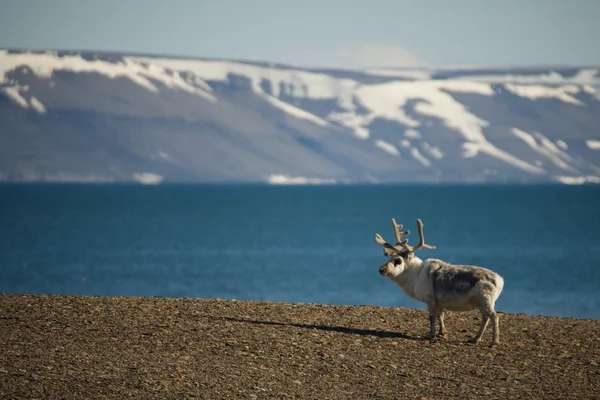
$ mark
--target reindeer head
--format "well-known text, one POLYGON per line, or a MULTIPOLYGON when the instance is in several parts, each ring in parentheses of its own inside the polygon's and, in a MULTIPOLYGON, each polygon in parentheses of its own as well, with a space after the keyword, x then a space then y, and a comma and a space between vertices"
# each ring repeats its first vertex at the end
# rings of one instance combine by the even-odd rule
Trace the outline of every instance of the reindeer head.
POLYGON ((405 236, 409 235, 411 231, 401 231, 404 225, 397 224, 394 218, 391 219, 396 240, 396 246, 392 245, 386 241, 377 233, 374 240, 379 244, 383 245, 383 249, 384 255, 389 257, 388 261, 379 268, 379 273, 384 276, 392 277, 401 274, 411 262, 413 260, 415 252, 423 248, 430 249, 434 249, 437 247, 430 245, 424 243, 423 224, 421 220, 417 218, 417 223, 420 240, 418 245, 414 246, 408 245, 408 239, 400 240, 405 236))

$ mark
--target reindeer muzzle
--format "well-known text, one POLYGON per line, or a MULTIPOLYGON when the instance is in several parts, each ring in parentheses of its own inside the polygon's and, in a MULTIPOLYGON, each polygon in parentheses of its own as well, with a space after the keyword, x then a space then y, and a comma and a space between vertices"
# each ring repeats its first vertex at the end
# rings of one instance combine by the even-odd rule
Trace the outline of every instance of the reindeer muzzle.
POLYGON ((386 263, 379 268, 379 271, 380 275, 385 276, 386 276, 388 272, 388 267, 386 263))

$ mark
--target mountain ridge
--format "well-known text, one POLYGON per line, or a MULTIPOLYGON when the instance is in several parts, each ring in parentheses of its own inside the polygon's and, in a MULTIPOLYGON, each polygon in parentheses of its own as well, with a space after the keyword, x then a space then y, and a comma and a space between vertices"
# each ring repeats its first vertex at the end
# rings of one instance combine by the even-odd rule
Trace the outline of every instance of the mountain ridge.
POLYGON ((118 53, 0 49, 0 122, 0 179, 5 181, 134 182, 153 184, 164 182, 260 182, 278 184, 390 183, 399 182, 521 182, 600 183, 600 67, 489 69, 407 69, 331 70, 299 68, 275 63, 257 63, 217 59, 137 56, 118 53))

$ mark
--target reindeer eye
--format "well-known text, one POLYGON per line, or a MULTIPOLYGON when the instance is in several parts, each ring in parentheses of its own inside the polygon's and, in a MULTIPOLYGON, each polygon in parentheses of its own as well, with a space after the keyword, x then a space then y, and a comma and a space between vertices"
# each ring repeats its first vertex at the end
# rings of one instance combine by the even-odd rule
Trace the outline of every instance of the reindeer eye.
POLYGON ((398 265, 402 263, 402 259, 400 258, 394 260, 394 265, 398 265))

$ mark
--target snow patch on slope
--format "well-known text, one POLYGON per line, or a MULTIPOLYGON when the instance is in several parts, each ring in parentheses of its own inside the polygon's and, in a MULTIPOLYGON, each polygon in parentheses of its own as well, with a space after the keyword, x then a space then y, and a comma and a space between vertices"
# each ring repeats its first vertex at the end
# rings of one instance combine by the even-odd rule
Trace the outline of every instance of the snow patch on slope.
POLYGON ((341 107, 352 107, 352 92, 358 83, 354 80, 348 79, 339 79, 325 74, 293 69, 280 69, 227 61, 199 60, 187 60, 158 58, 132 57, 129 59, 171 69, 176 71, 193 73, 205 81, 217 81, 228 82, 231 74, 241 75, 249 78, 253 89, 257 92, 262 92, 261 83, 265 80, 270 82, 272 91, 270 94, 275 97, 279 97, 283 94, 296 98, 329 99, 338 98, 341 107))
POLYGON ((479 147, 477 143, 471 142, 467 142, 462 145, 462 155, 460 155, 464 158, 472 158, 478 155, 479 151, 479 147))
POLYGON ((554 87, 535 85, 522 85, 506 84, 505 87, 508 91, 521 97, 525 97, 534 100, 542 98, 556 98, 562 101, 578 105, 583 105, 583 103, 571 95, 580 93, 583 90, 578 86, 573 85, 554 87))
MULTIPOLYGON (((422 114, 434 116, 439 116, 440 112, 447 117, 458 108, 465 108, 443 90, 477 93, 492 96, 494 93, 490 85, 479 83, 444 81, 418 81, 414 82, 395 82, 380 84, 358 86, 354 93, 354 98, 371 112, 358 118, 356 107, 348 108, 346 112, 337 112, 327 117, 339 122, 346 127, 354 130, 356 135, 363 138, 369 134, 367 127, 376 117, 398 122, 411 128, 420 127, 420 122, 409 117, 404 111, 404 107, 409 100, 423 100, 428 103, 421 102, 417 104, 416 109, 422 114), (446 110, 435 111, 439 107, 446 108, 446 110), (347 120, 351 124, 346 124, 347 120)), ((419 135, 418 131, 409 130, 404 134, 415 139, 419 135)), ((451 122, 451 118, 441 118, 451 122)))
POLYGON ((363 115, 359 115, 354 112, 333 112, 328 115, 328 119, 333 122, 335 122, 353 131, 356 137, 360 139, 368 139, 370 136, 370 132, 367 127, 373 120, 375 116, 363 115))
MULTIPOLYGON (((249 79, 253 91, 262 96, 273 105, 296 117, 308 120, 320 126, 328 125, 327 121, 298 107, 289 104, 278 98, 282 95, 298 98, 307 98, 319 100, 328 99, 336 99, 339 106, 343 109, 353 110, 355 106, 352 97, 354 88, 358 85, 357 81, 350 79, 339 79, 326 74, 294 69, 280 69, 227 61, 197 60, 184 60, 160 58, 133 58, 129 58, 137 62, 151 64, 177 71, 191 73, 201 78, 205 81, 216 81, 229 82, 231 74, 243 76, 249 79), (262 84, 266 81, 270 83, 270 93, 265 93, 262 84)), ((354 122, 344 113, 331 115, 330 121, 357 126, 359 122, 354 122)), ((369 138, 368 130, 358 128, 356 135, 362 138, 369 138)))
POLYGON ((150 154, 149 155, 150 158, 154 160, 167 161, 173 161, 172 157, 167 153, 164 151, 160 149, 150 154))
POLYGON ((455 79, 480 82, 495 83, 535 84, 593 84, 599 81, 600 70, 596 68, 589 69, 580 69, 578 73, 571 77, 566 77, 554 71, 544 74, 500 74, 478 75, 464 75, 455 79))
POLYGON ((592 150, 600 150, 600 140, 586 140, 586 142, 585 142, 587 147, 592 150))
MULTIPOLYGON (((593 87, 588 85, 584 85, 582 88, 583 91, 588 94, 595 98, 595 99, 600 100, 600 93, 593 87)), ((597 85, 597 87, 600 87, 600 81, 597 85)))
POLYGON ((331 184, 335 184, 338 182, 334 179, 330 178, 311 178, 299 176, 291 176, 283 174, 270 174, 267 179, 267 183, 275 185, 314 185, 331 184))
MULTIPOLYGON (((372 87, 378 90, 381 85, 362 85, 354 79, 341 79, 323 73, 294 69, 281 69, 274 67, 267 67, 227 61, 201 60, 186 60, 138 57, 130 59, 142 63, 153 64, 176 71, 190 73, 200 77, 205 81, 217 81, 228 82, 233 74, 248 78, 253 91, 260 94, 264 93, 263 82, 269 82, 271 88, 269 101, 280 108, 285 108, 288 112, 298 114, 300 109, 296 107, 293 111, 282 103, 276 102, 282 95, 298 98, 307 98, 317 100, 326 100, 335 99, 342 111, 334 111, 326 119, 353 130, 356 136, 362 139, 370 137, 368 126, 376 117, 386 118, 390 117, 408 127, 417 127, 420 123, 403 113, 402 104, 386 105, 385 99, 378 101, 378 95, 373 96, 373 100, 379 103, 371 107, 379 112, 369 115, 360 115, 354 101, 362 89, 372 87)), ((453 92, 472 93, 490 96, 495 93, 490 85, 486 83, 444 80, 395 83, 411 85, 402 88, 409 88, 412 95, 407 95, 405 100, 423 98, 420 94, 422 90, 443 93, 444 90, 453 92)), ((323 120, 305 111, 302 117, 323 125, 323 120)))
POLYGON ((411 148, 411 156, 421 163, 422 165, 426 166, 430 166, 431 162, 421 154, 417 148, 411 148))
POLYGON ((45 114, 47 111, 45 107, 35 96, 31 96, 28 101, 21 93, 21 91, 26 92, 30 89, 26 86, 22 86, 15 84, 11 86, 0 87, 0 92, 4 92, 12 101, 23 108, 27 109, 32 108, 36 111, 41 114, 45 114))
POLYGON ((430 155, 436 159, 440 160, 444 157, 444 153, 437 147, 432 146, 427 142, 423 142, 422 146, 424 150, 430 154, 430 155))
POLYGON ((148 172, 143 172, 139 173, 134 173, 133 177, 135 181, 142 184, 149 185, 153 185, 161 183, 163 181, 164 177, 160 175, 148 172))
POLYGON ((600 176, 582 176, 578 177, 566 176, 558 176, 554 177, 560 182, 566 184, 575 185, 579 185, 589 183, 599 184, 600 182, 600 176))
MULTIPOLYGON (((446 125, 459 131, 467 140, 478 141, 482 139, 481 126, 487 126, 487 122, 480 119, 468 112, 462 104, 458 102, 450 95, 442 90, 446 85, 439 85, 440 81, 429 81, 425 82, 394 82, 375 85, 363 85, 357 89, 355 95, 357 99, 364 107, 370 111, 370 116, 383 118, 401 123, 414 128, 420 126, 420 122, 412 119, 405 114, 403 108, 409 100, 423 100, 415 105, 415 110, 421 114, 438 118, 444 121, 446 125)), ((408 134, 415 136, 414 132, 408 134)))
POLYGON ((392 144, 382 140, 376 140, 375 143, 376 146, 386 152, 392 155, 397 156, 399 155, 399 152, 397 148, 392 144))
POLYGON ((76 72, 98 73, 113 79, 121 77, 126 78, 152 92, 158 92, 158 88, 151 83, 150 79, 160 82, 168 87, 190 92, 213 102, 217 100, 210 92, 212 91, 206 83, 198 80, 194 82, 199 87, 193 86, 192 82, 186 81, 178 74, 171 74, 164 68, 155 64, 144 64, 132 58, 125 58, 124 62, 115 63, 98 60, 89 61, 78 55, 68 55, 60 57, 56 52, 46 52, 42 54, 28 53, 15 53, 9 54, 7 50, 0 50, 0 82, 6 81, 8 73, 22 66, 27 66, 37 76, 44 79, 50 79, 55 70, 64 70, 76 72))
POLYGON ((27 101, 20 93, 17 87, 3 87, 2 90, 13 102, 24 108, 29 108, 29 105, 27 101))
POLYGON ((259 94, 264 98, 265 98, 270 104, 297 118, 307 120, 321 126, 325 126, 328 125, 328 122, 319 117, 304 110, 281 100, 263 92, 259 94))
POLYGON ((31 107, 39 113, 41 114, 45 114, 47 111, 45 107, 36 97, 32 96, 30 99, 30 103, 31 107))
POLYGON ((421 134, 418 130, 412 129, 408 129, 404 131, 404 135, 406 138, 413 139, 417 139, 417 140, 421 138, 421 134))
POLYGON ((562 140, 556 140, 555 142, 557 146, 561 148, 563 150, 568 150, 568 146, 567 143, 562 140))
MULTIPOLYGON (((447 127, 456 131, 466 140, 463 146, 463 158, 471 158, 482 152, 507 163, 517 168, 534 173, 543 173, 542 169, 532 165, 498 148, 486 139, 481 128, 488 126, 488 122, 481 119, 466 109, 464 105, 454 99, 446 90, 456 90, 460 85, 450 81, 429 81, 425 82, 393 82, 381 84, 360 86, 355 93, 356 99, 369 111, 364 120, 373 119, 377 117, 395 121, 414 128, 420 126, 420 122, 409 118, 405 113, 403 108, 409 100, 422 100, 415 105, 415 112, 442 120, 447 127)), ((493 91, 490 85, 483 83, 472 83, 460 82, 466 83, 464 91, 470 90, 480 94, 493 95, 493 91)))
POLYGON ((530 134, 517 128, 512 128, 513 135, 525 142, 530 148, 539 154, 543 155, 560 168, 566 170, 573 170, 575 169, 564 160, 572 161, 571 157, 543 135, 537 132, 530 134))
POLYGON ((495 94, 494 90, 489 84, 477 82, 454 80, 442 80, 440 81, 433 81, 440 90, 446 90, 451 92, 464 93, 470 93, 482 95, 487 96, 491 96, 495 94))

